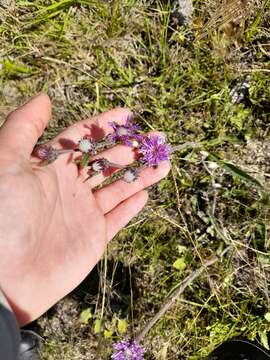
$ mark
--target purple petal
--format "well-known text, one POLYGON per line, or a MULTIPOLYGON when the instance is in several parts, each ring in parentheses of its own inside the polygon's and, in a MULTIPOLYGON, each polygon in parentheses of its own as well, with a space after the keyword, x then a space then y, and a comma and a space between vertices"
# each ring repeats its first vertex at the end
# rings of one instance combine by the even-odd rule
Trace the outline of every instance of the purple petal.
POLYGON ((144 137, 144 138, 141 143, 141 145, 139 149, 139 154, 141 154, 142 158, 141 158, 143 162, 150 166, 156 166, 161 162, 159 161, 169 160, 170 156, 170 148, 168 144, 166 142, 165 138, 159 135, 151 135, 144 137))
POLYGON ((113 345, 115 346, 114 347, 115 351, 111 358, 115 360, 144 360, 144 351, 143 347, 139 345, 136 341, 128 340, 123 340, 113 345))
POLYGON ((122 143, 128 146, 132 147, 132 140, 137 139, 139 134, 136 133, 141 129, 138 125, 133 123, 132 117, 128 117, 124 125, 119 124, 115 122, 110 122, 109 125, 113 128, 114 132, 113 133, 108 135, 108 139, 109 141, 117 143, 117 142, 122 143))

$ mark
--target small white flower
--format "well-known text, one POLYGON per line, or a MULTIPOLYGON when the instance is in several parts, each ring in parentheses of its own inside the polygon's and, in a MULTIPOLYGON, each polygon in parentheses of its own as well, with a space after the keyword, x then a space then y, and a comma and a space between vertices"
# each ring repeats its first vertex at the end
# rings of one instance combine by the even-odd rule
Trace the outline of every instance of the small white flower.
POLYGON ((133 356, 133 351, 132 353, 131 349, 126 349, 124 353, 125 359, 128 359, 126 360, 131 359, 132 360, 133 356))
POLYGON ((200 151, 200 153, 202 157, 203 161, 204 160, 209 156, 209 153, 206 151, 200 151))
POLYGON ((138 172, 134 169, 127 169, 124 174, 123 176, 123 180, 128 183, 132 183, 134 181, 138 178, 138 172))
POLYGON ((133 139, 134 140, 131 140, 132 147, 134 148, 138 148, 140 144, 139 143, 137 140, 133 139))
POLYGON ((92 150, 93 150, 94 147, 92 142, 90 141, 92 140, 86 139, 81 139, 79 142, 78 147, 80 151, 84 153, 88 153, 92 150))
POLYGON ((103 158, 102 158, 94 160, 91 164, 91 167, 93 171, 98 172, 106 170, 110 165, 110 163, 107 159, 103 158))
POLYGON ((92 166, 93 171, 98 172, 102 171, 102 167, 100 163, 98 162, 93 162, 91 166, 92 166))
POLYGON ((117 130, 117 134, 120 136, 124 136, 129 134, 129 132, 127 128, 123 126, 119 126, 117 130))
POLYGON ((210 161, 208 161, 207 166, 208 164, 208 168, 211 170, 214 170, 218 168, 219 166, 216 162, 210 161))

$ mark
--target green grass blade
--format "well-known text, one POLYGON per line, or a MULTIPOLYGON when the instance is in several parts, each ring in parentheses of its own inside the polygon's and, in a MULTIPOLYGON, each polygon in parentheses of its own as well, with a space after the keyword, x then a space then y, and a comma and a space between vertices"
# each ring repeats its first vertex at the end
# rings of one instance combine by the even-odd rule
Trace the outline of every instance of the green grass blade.
POLYGON ((229 172, 234 176, 238 178, 247 182, 250 182, 257 186, 261 188, 263 187, 259 181, 238 167, 230 163, 224 162, 223 163, 223 168, 229 172))

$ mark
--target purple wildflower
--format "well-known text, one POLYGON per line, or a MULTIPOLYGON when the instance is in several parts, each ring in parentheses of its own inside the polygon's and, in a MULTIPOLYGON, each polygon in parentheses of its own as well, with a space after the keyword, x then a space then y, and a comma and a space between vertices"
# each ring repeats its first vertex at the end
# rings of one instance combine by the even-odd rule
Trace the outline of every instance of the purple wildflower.
POLYGON ((113 128, 114 132, 113 133, 108 135, 108 140, 115 143, 118 142, 122 143, 128 146, 133 147, 136 142, 138 142, 142 140, 143 136, 137 133, 140 129, 140 127, 136 124, 134 124, 131 117, 129 117, 126 121, 125 125, 119 125, 118 123, 114 122, 110 122, 109 125, 113 128))
POLYGON ((101 159, 97 159, 91 162, 91 169, 96 172, 104 171, 107 170, 110 166, 110 162, 108 160, 104 158, 99 158, 101 159))
POLYGON ((139 345, 136 341, 128 340, 123 340, 113 345, 115 346, 114 347, 115 351, 111 358, 115 360, 144 360, 144 351, 143 347, 139 345))
POLYGON ((45 161, 52 162, 56 160, 59 154, 59 151, 51 146, 52 145, 43 145, 39 147, 35 150, 35 152, 36 156, 40 159, 45 161))
POLYGON ((159 162, 165 160, 169 160, 170 156, 170 148, 166 141, 164 137, 159 135, 152 135, 148 136, 145 136, 141 143, 140 147, 138 150, 139 153, 142 157, 142 161, 146 163, 149 166, 155 167, 158 166, 159 162))

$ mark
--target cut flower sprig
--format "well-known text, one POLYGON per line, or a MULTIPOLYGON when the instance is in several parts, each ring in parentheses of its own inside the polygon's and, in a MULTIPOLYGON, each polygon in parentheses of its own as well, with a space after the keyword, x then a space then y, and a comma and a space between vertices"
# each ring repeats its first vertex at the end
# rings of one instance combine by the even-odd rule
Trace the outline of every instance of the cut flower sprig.
POLYGON ((95 174, 101 172, 105 172, 111 168, 123 171, 123 180, 130 183, 138 179, 142 170, 147 167, 157 168, 161 162, 170 160, 170 156, 172 151, 164 136, 160 134, 143 134, 139 126, 129 117, 125 124, 121 125, 116 122, 110 122, 109 124, 114 131, 101 141, 95 142, 87 135, 80 139, 73 149, 57 149, 49 145, 43 145, 37 148, 35 152, 36 156, 42 160, 42 165, 49 164, 57 160, 60 155, 68 153, 75 153, 80 155, 73 162, 81 168, 88 168, 87 174, 89 175, 85 181, 95 174), (134 166, 125 166, 110 161, 103 157, 97 158, 99 152, 101 152, 105 149, 108 149, 118 144, 126 145, 134 150, 136 161, 134 166))

